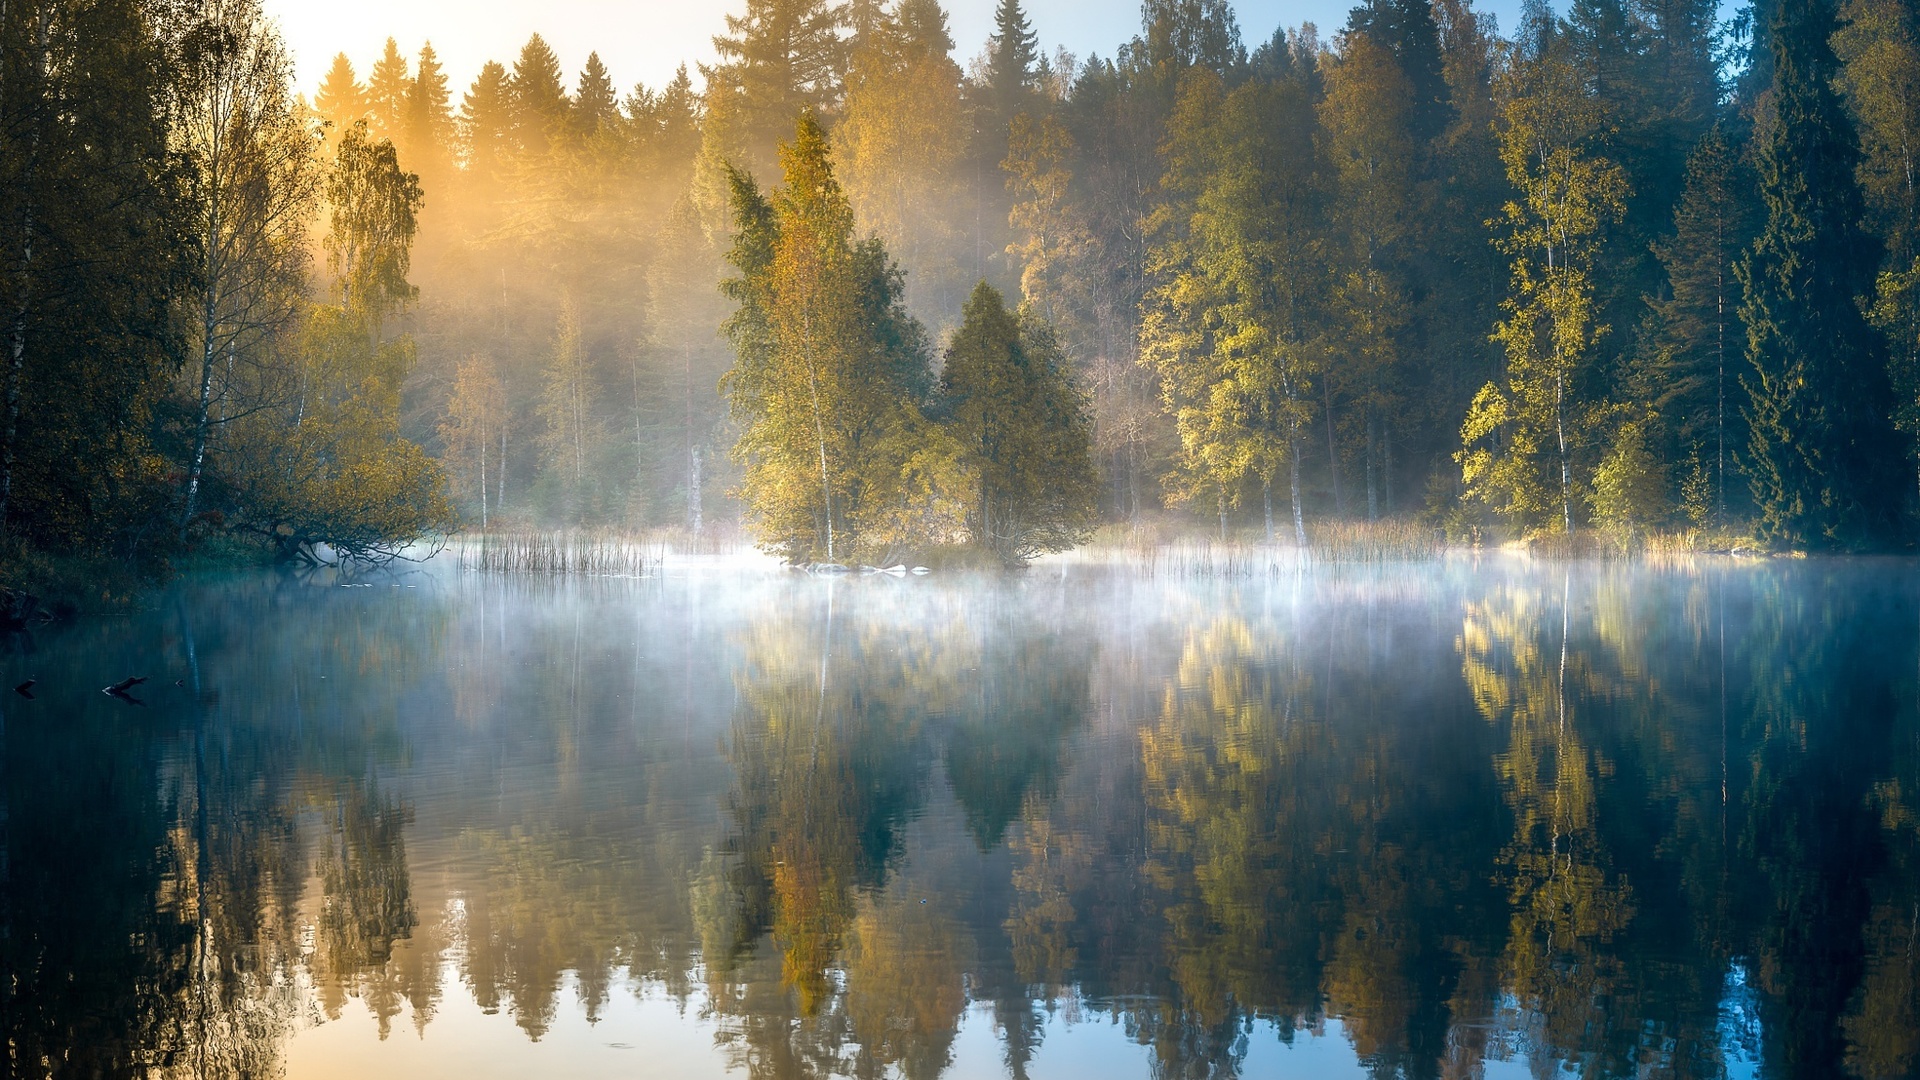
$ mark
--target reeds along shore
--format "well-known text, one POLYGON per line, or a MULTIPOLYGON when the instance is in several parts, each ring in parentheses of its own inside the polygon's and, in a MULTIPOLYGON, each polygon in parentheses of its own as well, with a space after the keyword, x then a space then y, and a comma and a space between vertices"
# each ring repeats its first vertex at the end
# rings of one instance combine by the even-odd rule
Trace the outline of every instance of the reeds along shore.
POLYGON ((659 573, 664 557, 665 546, 658 541, 611 532, 520 531, 477 534, 452 543, 462 569, 499 573, 647 577, 659 573))

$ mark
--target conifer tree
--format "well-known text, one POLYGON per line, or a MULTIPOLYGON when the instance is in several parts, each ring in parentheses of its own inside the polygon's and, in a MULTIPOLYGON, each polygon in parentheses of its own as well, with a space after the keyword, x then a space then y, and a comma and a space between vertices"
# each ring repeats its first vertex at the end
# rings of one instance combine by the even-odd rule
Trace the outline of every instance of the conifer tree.
POLYGON ((408 87, 405 108, 405 127, 400 144, 411 162, 427 177, 431 189, 451 164, 451 140, 454 124, 448 79, 429 42, 423 46, 417 59, 414 77, 408 87))
POLYGON ((1017 320, 991 285, 981 281, 968 300, 961 325, 948 348, 940 379, 947 427, 962 448, 972 488, 965 519, 972 541, 1007 565, 1021 565, 1037 555, 1069 548, 1085 540, 1093 520, 1098 482, 1092 466, 1090 424, 1077 393, 1071 387, 1049 327, 1032 317, 1017 320))
POLYGON ((1891 394, 1879 344, 1857 302, 1869 289, 1879 252, 1861 226, 1864 208, 1854 171, 1860 159, 1854 129, 1832 82, 1836 63, 1829 41, 1835 27, 1835 10, 1827 0, 1783 0, 1769 33, 1774 75, 1768 120, 1761 132, 1756 159, 1766 223, 1737 269, 1745 293, 1740 315, 1747 329, 1747 468, 1763 537, 1779 544, 1849 548, 1887 535, 1895 489, 1886 469, 1897 457, 1890 426, 1891 394))
POLYGON ((995 118, 1003 125, 1026 104, 1026 95, 1031 91, 1039 52, 1038 41, 1018 0, 1000 0, 995 12, 995 28, 988 44, 987 88, 995 118))
POLYGON ((513 68, 509 83, 511 94, 513 143, 516 151, 537 156, 547 153, 554 137, 563 129, 568 113, 569 105, 557 56, 537 32, 525 43, 513 68))
POLYGON ((830 112, 839 102, 838 73, 843 69, 842 10, 827 0, 749 0, 744 15, 726 15, 727 34, 712 39, 721 62, 701 68, 708 83, 707 106, 725 154, 751 167, 772 163, 774 146, 806 112, 830 112))
POLYGON ((596 52, 591 52, 579 76, 577 88, 570 110, 570 120, 574 136, 578 140, 585 140, 613 127, 619 117, 617 96, 611 77, 596 52))
POLYGON ((365 88, 358 81, 351 63, 343 52, 335 56, 315 95, 314 108, 328 125, 329 145, 335 143, 356 123, 367 118, 369 109, 365 88))
POLYGON ((502 167, 511 147, 512 133, 512 87, 506 67, 496 62, 487 62, 464 97, 458 123, 467 172, 470 177, 490 177, 502 167))
POLYGON ((1445 77, 1439 32, 1431 6, 1422 0, 1367 0, 1350 11, 1347 27, 1348 34, 1365 34, 1375 45, 1388 51, 1397 62, 1411 95, 1413 131, 1422 140, 1437 137, 1447 126, 1451 93, 1445 77))
POLYGON ((1737 317, 1741 296, 1734 266, 1752 238, 1751 173, 1722 129, 1711 130, 1689 156, 1686 185, 1674 214, 1674 233, 1654 246, 1669 281, 1670 295, 1652 302, 1654 326, 1647 355, 1641 361, 1634 386, 1644 403, 1661 417, 1669 433, 1661 452, 1672 462, 1696 452, 1707 474, 1714 520, 1724 525, 1727 511, 1727 476, 1740 449, 1737 431, 1744 334, 1737 317))
POLYGON ((370 70, 366 90, 370 131, 374 137, 395 140, 404 138, 407 126, 408 100, 413 82, 406 58, 400 53, 395 38, 389 37, 385 42, 382 55, 370 70))
POLYGON ((924 334, 900 306, 901 279, 878 242, 854 243, 852 212, 832 171, 825 132, 809 115, 781 151, 785 184, 768 197, 740 170, 731 173, 735 239, 729 260, 740 274, 724 287, 740 307, 725 326, 739 359, 722 384, 742 433, 733 453, 745 469, 741 491, 747 520, 762 545, 793 561, 877 559, 916 543, 939 542, 957 527, 957 508, 951 505, 957 449, 918 410, 931 387, 924 334))

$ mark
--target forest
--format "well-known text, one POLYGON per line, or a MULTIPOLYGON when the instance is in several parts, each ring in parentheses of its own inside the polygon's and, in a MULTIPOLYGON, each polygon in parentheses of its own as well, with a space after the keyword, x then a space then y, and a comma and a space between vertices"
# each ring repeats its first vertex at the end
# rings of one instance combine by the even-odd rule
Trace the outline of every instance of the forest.
POLYGON ((1708 0, 1531 0, 1508 30, 1464 0, 1368 0, 1331 32, 1309 24, 1245 34, 1226 0, 1145 0, 1139 34, 1105 57, 1046 50, 1017 0, 1001 0, 989 41, 955 43, 937 0, 754 0, 716 27, 716 59, 655 86, 620 84, 595 54, 572 76, 538 35, 456 88, 427 42, 387 42, 370 63, 339 55, 317 87, 296 86, 289 48, 255 0, 28 0, 0 10, 0 307, 6 343, 0 446, 0 539, 15 570, 57 552, 151 572, 232 547, 381 559, 466 530, 517 527, 651 530, 692 538, 733 529, 791 562, 888 561, 968 545, 1010 564, 1151 521, 1301 544, 1323 523, 1409 523, 1463 544, 1532 537, 1844 551, 1906 548, 1920 519, 1920 205, 1913 158, 1920 122, 1920 15, 1899 0, 1756 0, 1727 21, 1708 0))

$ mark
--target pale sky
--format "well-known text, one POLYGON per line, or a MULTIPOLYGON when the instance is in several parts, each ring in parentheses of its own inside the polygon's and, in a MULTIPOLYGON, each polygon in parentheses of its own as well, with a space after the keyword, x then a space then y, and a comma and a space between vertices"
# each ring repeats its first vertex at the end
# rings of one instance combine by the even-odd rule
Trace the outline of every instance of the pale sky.
MULTIPOLYGON (((267 11, 278 20, 298 60, 300 88, 310 94, 335 54, 345 51, 362 79, 390 35, 409 58, 429 39, 448 72, 455 104, 488 58, 510 65, 529 35, 539 32, 557 52, 571 86, 589 52, 597 51, 623 92, 640 81, 656 88, 668 80, 678 64, 712 60, 711 36, 724 31, 723 15, 744 11, 745 0, 297 0, 264 0, 267 11)), ((1092 52, 1108 58, 1138 30, 1140 8, 1136 0, 1027 0, 1028 16, 1048 54, 1061 44, 1082 60, 1092 52)), ((1235 7, 1249 48, 1267 39, 1278 25, 1314 21, 1326 33, 1343 24, 1352 0, 1240 0, 1235 7)), ((961 66, 980 52, 991 30, 996 0, 944 0, 961 66)), ((1503 28, 1511 26, 1519 0, 1484 0, 1478 6, 1497 14, 1503 28)))

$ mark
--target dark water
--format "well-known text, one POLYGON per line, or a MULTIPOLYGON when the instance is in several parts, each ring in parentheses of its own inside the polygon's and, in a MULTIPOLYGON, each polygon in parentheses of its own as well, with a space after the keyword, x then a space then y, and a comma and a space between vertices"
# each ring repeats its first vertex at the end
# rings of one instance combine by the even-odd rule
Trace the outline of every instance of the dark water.
POLYGON ((188 583, 149 613, 16 638, 0 661, 5 686, 37 674, 36 700, 5 696, 1 1017, 13 1076, 908 1076, 1896 1077, 1920 1070, 1920 599, 1914 563, 1806 563, 1640 569, 1491 562, 1224 585, 1040 568, 1010 583, 671 574, 665 580, 538 582, 442 572, 345 587, 269 576, 188 583), (125 674, 149 674, 135 705, 98 692, 125 674))

